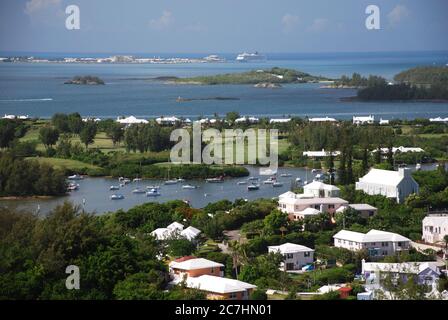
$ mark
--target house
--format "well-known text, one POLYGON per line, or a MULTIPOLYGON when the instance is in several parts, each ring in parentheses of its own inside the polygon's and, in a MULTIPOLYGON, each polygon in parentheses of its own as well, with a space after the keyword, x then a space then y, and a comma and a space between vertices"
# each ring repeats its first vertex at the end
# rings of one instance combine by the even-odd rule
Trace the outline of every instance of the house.
POLYGON ((374 216, 377 213, 378 209, 368 204, 349 204, 348 207, 358 212, 362 217, 367 218, 374 216))
MULTIPOLYGON (((321 151, 305 151, 303 152, 303 156, 315 158, 321 158, 330 156, 330 153, 329 151, 325 151, 323 148, 321 151)), ((339 151, 333 151, 332 153, 331 151, 331 155, 336 156, 340 155, 342 153, 339 151)))
POLYGON ((340 189, 337 187, 333 185, 326 184, 318 181, 313 181, 303 187, 304 193, 304 195, 314 197, 322 197, 320 198, 329 197, 339 197, 340 193, 340 189))
POLYGON ((372 169, 356 183, 355 190, 361 190, 370 195, 382 195, 389 198, 394 198, 399 203, 403 203, 406 197, 411 194, 419 192, 419 184, 412 178, 411 171, 407 168, 399 168, 399 170, 395 171, 376 169, 372 169))
POLYGON ((381 118, 379 122, 380 125, 389 125, 390 121, 388 120, 384 120, 381 118))
MULTIPOLYGON (((399 147, 394 147, 392 148, 392 152, 393 154, 402 153, 406 153, 410 152, 419 153, 425 152, 424 149, 417 147, 405 147, 401 146, 399 147)), ((389 148, 382 148, 380 149, 382 154, 386 154, 389 153, 389 148)), ((378 150, 373 150, 372 153, 378 152, 378 150)))
POLYGON ((416 262, 394 263, 371 263, 373 262, 366 263, 364 259, 362 261, 362 274, 366 280, 366 286, 368 287, 377 284, 381 289, 381 279, 383 279, 385 275, 390 275, 393 280, 400 280, 404 282, 408 281, 410 276, 414 276, 418 284, 430 286, 433 290, 437 290, 437 285, 441 274, 436 262, 416 262))
POLYGON ((252 292, 257 286, 241 281, 222 277, 218 277, 209 275, 203 275, 198 277, 191 277, 187 278, 186 283, 187 288, 194 288, 206 292, 208 300, 248 300, 252 292))
POLYGON ((214 276, 223 277, 224 275, 224 265, 213 261, 202 258, 198 258, 190 257, 189 259, 177 261, 172 261, 169 265, 170 273, 174 278, 178 278, 182 280, 185 276, 188 277, 196 277, 204 275, 210 275, 214 276))
POLYGON ((366 234, 358 232, 342 230, 333 236, 334 240, 334 246, 347 249, 351 251, 367 250, 368 253, 371 258, 380 258, 386 256, 394 255, 399 252, 410 249, 411 244, 411 240, 398 234, 394 233, 372 229, 366 234))
POLYGON ((270 124, 275 124, 288 123, 292 120, 289 118, 280 118, 278 119, 270 119, 270 124))
POLYGON ((358 125, 369 124, 373 124, 375 120, 374 116, 370 115, 371 116, 362 116, 356 117, 358 116, 353 116, 353 124, 358 125))
POLYGON ((138 124, 145 124, 149 123, 147 120, 143 119, 139 119, 133 116, 130 116, 126 118, 122 118, 118 117, 117 120, 118 123, 127 125, 138 124))
POLYGON ((308 121, 311 122, 337 122, 337 120, 335 118, 331 118, 326 116, 325 118, 321 117, 309 118, 308 121))
POLYGON ((252 123, 258 123, 259 121, 259 119, 255 117, 248 117, 244 116, 244 117, 237 118, 235 121, 235 123, 247 123, 245 122, 252 123))
POLYGON ((181 120, 178 118, 174 116, 166 117, 162 116, 158 118, 156 118, 156 122, 160 125, 173 125, 180 122, 181 120))
POLYGON ((177 222, 174 222, 165 228, 159 228, 150 233, 158 240, 167 240, 175 238, 184 238, 190 241, 194 241, 201 234, 200 230, 191 226, 185 229, 183 225, 177 222))
POLYGON ((285 271, 294 270, 300 270, 304 266, 310 264, 314 262, 314 250, 302 245, 295 244, 291 243, 287 243, 277 246, 268 246, 268 252, 277 252, 283 255, 284 260, 281 264, 281 268, 285 271))
POLYGON ((283 212, 288 213, 290 220, 298 220, 303 218, 306 209, 314 209, 313 213, 314 212, 324 212, 329 213, 332 217, 336 211, 339 207, 348 205, 348 202, 346 200, 336 197, 329 197, 325 198, 315 197, 308 197, 302 194, 301 196, 300 194, 293 197, 279 197, 279 209, 283 212))
POLYGON ((425 242, 430 243, 444 242, 444 237, 448 235, 448 213, 444 214, 432 214, 425 217, 422 222, 422 238, 425 242))
POLYGON ((443 123, 448 123, 448 117, 444 118, 439 117, 435 118, 430 118, 429 120, 430 122, 443 123))

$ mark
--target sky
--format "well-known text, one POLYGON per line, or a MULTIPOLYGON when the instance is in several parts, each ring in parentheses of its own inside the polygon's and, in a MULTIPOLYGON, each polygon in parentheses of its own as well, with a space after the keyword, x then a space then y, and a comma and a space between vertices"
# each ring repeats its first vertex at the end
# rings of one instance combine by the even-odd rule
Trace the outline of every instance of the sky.
POLYGON ((269 53, 286 52, 347 52, 448 50, 448 0, 248 0, 0 0, 0 51, 98 53, 233 53, 245 51, 257 51, 269 53), (365 12, 368 5, 377 5, 380 10, 380 30, 368 30, 364 24, 368 16, 365 12), (80 30, 67 30, 65 21, 68 16, 65 12, 68 5, 78 5, 80 12, 80 30))

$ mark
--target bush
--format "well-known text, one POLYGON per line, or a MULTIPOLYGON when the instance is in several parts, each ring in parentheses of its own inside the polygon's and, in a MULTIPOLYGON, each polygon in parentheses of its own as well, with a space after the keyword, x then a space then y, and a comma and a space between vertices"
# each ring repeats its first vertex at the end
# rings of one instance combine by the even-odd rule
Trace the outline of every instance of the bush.
POLYGON ((250 300, 267 300, 267 295, 265 291, 257 289, 258 290, 254 290, 250 296, 250 300))

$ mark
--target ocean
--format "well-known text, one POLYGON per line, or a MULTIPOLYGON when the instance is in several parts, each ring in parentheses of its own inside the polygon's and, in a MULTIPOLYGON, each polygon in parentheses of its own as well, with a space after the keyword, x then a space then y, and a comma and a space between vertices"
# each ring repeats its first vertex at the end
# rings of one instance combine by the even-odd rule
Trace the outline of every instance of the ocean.
MULTIPOLYGON (((374 115, 378 118, 389 119, 397 118, 406 119, 438 117, 448 117, 448 103, 410 102, 342 102, 341 98, 356 95, 355 89, 323 89, 321 84, 302 84, 286 85, 278 90, 254 88, 249 85, 225 85, 209 86, 187 85, 173 85, 147 79, 162 76, 174 76, 183 77, 238 72, 275 67, 293 68, 313 74, 334 78, 358 72, 363 75, 376 74, 391 80, 396 73, 412 67, 423 65, 446 65, 448 61, 448 52, 380 52, 370 53, 267 54, 268 61, 260 63, 234 63, 235 54, 221 54, 230 61, 223 63, 201 63, 168 65, 154 64, 69 64, 47 63, 0 63, 0 114, 28 115, 32 117, 50 118, 56 112, 72 113, 76 111, 82 115, 104 118, 112 118, 131 115, 148 118, 173 115, 187 118, 211 117, 216 113, 222 116, 231 111, 237 111, 242 115, 265 117, 310 116, 329 116, 341 119, 348 119, 355 115, 374 115), (76 75, 97 75, 106 82, 106 86, 86 86, 66 85, 62 83, 76 75), (175 101, 178 96, 185 98, 202 98, 223 97, 238 98, 238 100, 198 100, 179 103, 175 101)), ((138 56, 149 57, 153 56, 199 58, 208 54, 148 54, 138 56)), ((26 53, 41 57, 72 57, 81 55, 26 53)), ((93 54, 85 56, 109 56, 93 54)), ((8 53, 0 53, 1 57, 8 53)))

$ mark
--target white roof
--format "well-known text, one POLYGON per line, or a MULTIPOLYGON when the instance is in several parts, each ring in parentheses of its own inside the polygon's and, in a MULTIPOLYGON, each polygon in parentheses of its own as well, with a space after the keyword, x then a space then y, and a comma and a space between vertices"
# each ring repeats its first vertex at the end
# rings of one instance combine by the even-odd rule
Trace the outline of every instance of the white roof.
POLYGON ((405 237, 395 233, 383 231, 372 229, 367 234, 346 230, 342 230, 333 236, 333 238, 345 240, 352 241, 360 243, 381 242, 408 242, 412 241, 405 237))
POLYGON ((364 262, 362 267, 363 272, 373 272, 377 271, 399 273, 407 273, 418 274, 425 270, 429 268, 438 273, 440 273, 437 266, 437 262, 417 262, 395 263, 373 263, 369 262, 369 263, 364 262))
POLYGON ((314 208, 309 207, 307 208, 302 211, 297 212, 297 214, 305 216, 317 215, 321 213, 322 212, 314 208))
POLYGON ((268 250, 269 252, 273 252, 277 251, 283 254, 289 253, 304 252, 314 252, 314 250, 305 246, 291 243, 287 243, 277 246, 268 246, 268 250))
POLYGON ((201 232, 200 230, 194 227, 190 226, 181 232, 181 236, 182 236, 188 239, 188 240, 192 240, 196 238, 201 232))
POLYGON ((169 264, 170 267, 175 269, 186 270, 193 270, 211 268, 224 267, 224 265, 213 261, 202 258, 196 258, 180 262, 176 262, 174 261, 169 264))
POLYGON ((304 190, 322 190, 335 191, 339 191, 341 190, 337 187, 333 185, 326 184, 322 182, 316 181, 314 181, 308 184, 303 187, 304 190))
POLYGON ((175 232, 172 232, 174 231, 167 228, 159 228, 151 232, 152 237, 153 236, 158 240, 165 240, 171 238, 174 234, 175 236, 175 232))
MULTIPOLYGON (((304 151, 303 154, 304 156, 313 157, 323 157, 330 156, 330 152, 323 149, 320 151, 304 151)), ((334 156, 338 156, 340 153, 340 151, 333 151, 331 154, 334 156)))
POLYGON ((349 207, 354 208, 352 209, 361 211, 365 210, 376 210, 378 209, 368 204, 349 204, 349 207))
POLYGON ((233 279, 207 275, 203 275, 199 277, 189 277, 187 280, 187 287, 194 288, 205 291, 210 292, 223 294, 226 293, 239 292, 247 290, 256 288, 256 286, 248 283, 233 279))
POLYGON ((133 116, 129 116, 129 117, 121 119, 117 119, 117 122, 124 124, 141 124, 139 123, 147 124, 148 122, 147 120, 143 119, 137 119, 137 118, 133 116))
POLYGON ((309 118, 309 121, 312 122, 336 122, 337 120, 335 118, 325 117, 326 118, 320 117, 317 117, 313 118, 309 118))
POLYGON ((287 123, 291 121, 291 119, 290 118, 286 119, 280 118, 282 119, 270 119, 270 123, 272 124, 273 123, 287 123))
POLYGON ((291 191, 288 191, 280 195, 279 196, 278 198, 280 199, 289 198, 294 199, 296 198, 296 194, 295 193, 291 191))
POLYGON ((430 215, 426 216, 423 220, 423 225, 437 225, 435 226, 447 225, 448 227, 448 214, 444 215, 430 215))
POLYGON ((353 116, 353 121, 372 121, 374 120, 374 116, 370 115, 371 116, 353 116))
POLYGON ((337 197, 328 197, 324 198, 316 197, 312 197, 307 198, 283 198, 278 201, 286 204, 303 205, 311 205, 330 204, 342 204, 340 205, 348 204, 348 201, 345 200, 337 197))
POLYGON ((438 118, 431 118, 429 119, 431 123, 432 122, 448 122, 448 117, 446 118, 436 117, 438 118))
MULTIPOLYGON (((423 149, 419 147, 405 147, 402 146, 398 147, 394 147, 393 146, 392 151, 394 154, 398 152, 403 153, 414 152, 418 153, 425 152, 424 149, 423 149)), ((389 148, 381 148, 381 152, 383 153, 387 153, 389 152, 389 148)), ((377 152, 377 150, 373 150, 372 152, 377 152)))
POLYGON ((184 229, 184 226, 181 224, 177 222, 174 222, 167 226, 167 229, 174 230, 178 230, 180 231, 184 229))
POLYGON ((161 116, 163 117, 156 118, 156 122, 160 123, 163 122, 175 122, 180 121, 180 119, 174 116, 168 116, 170 117, 161 116))
POLYGON ((394 171, 378 169, 371 169, 366 175, 359 179, 359 182, 376 184, 383 185, 397 186, 403 179, 404 177, 405 176, 401 175, 399 171, 394 171))

